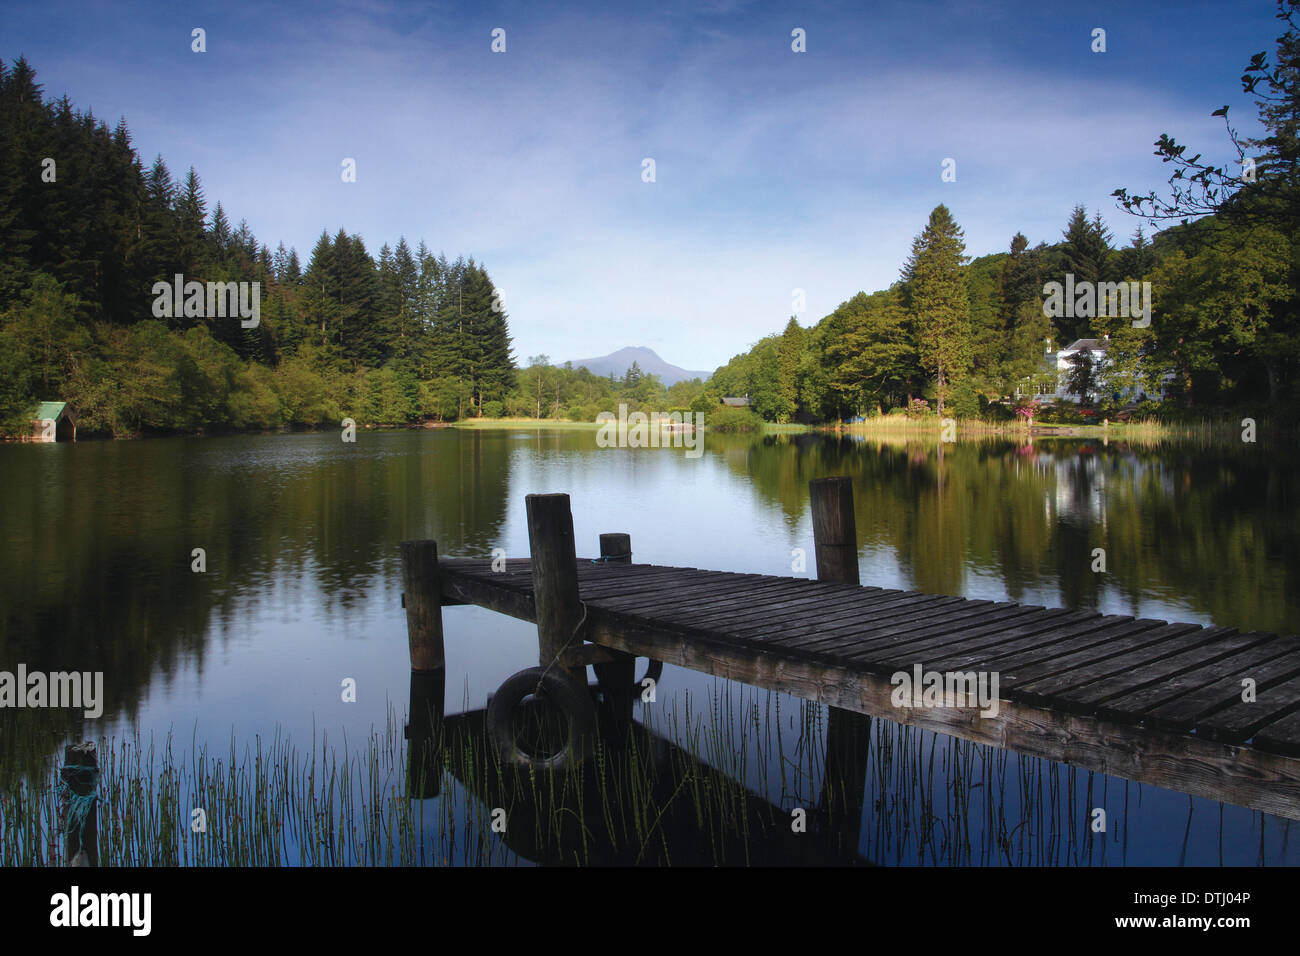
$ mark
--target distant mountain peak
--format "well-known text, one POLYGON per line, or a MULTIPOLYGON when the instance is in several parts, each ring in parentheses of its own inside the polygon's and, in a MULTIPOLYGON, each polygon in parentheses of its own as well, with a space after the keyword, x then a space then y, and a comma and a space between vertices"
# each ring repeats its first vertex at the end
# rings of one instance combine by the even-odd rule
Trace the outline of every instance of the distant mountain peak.
POLYGON ((708 371, 691 371, 666 362, 651 348, 644 346, 628 346, 604 356, 594 358, 571 360, 574 368, 585 367, 595 375, 608 376, 611 372, 617 377, 623 377, 634 362, 643 373, 657 375, 667 387, 677 382, 694 378, 707 379, 712 373, 708 371))

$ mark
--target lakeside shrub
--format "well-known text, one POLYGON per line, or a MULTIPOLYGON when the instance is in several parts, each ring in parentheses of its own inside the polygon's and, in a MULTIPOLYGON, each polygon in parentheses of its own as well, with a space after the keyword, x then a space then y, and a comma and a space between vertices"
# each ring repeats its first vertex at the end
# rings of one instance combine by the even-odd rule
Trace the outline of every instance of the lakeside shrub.
POLYGON ((714 410, 704 413, 704 423, 706 428, 720 432, 738 432, 761 431, 763 427, 763 420, 749 408, 741 408, 722 406, 714 410))
POLYGON ((980 396, 970 379, 965 379, 954 388, 952 399, 945 407, 946 413, 957 419, 973 419, 979 417, 981 409, 980 396))

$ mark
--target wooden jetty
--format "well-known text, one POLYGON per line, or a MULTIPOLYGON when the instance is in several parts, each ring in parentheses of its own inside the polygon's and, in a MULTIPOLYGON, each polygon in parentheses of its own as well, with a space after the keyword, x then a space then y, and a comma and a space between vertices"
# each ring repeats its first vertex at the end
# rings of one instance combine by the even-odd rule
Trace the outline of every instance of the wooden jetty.
POLYGON ((585 665, 592 663, 603 686, 629 689, 625 704, 630 715, 633 660, 641 656, 830 705, 831 730, 870 715, 1170 789, 1300 820, 1300 638, 1256 632, 859 585, 850 479, 815 480, 811 485, 818 580, 632 563, 628 535, 602 535, 599 559, 576 558, 568 495, 528 495, 531 558, 497 561, 438 558, 434 542, 404 542, 404 582, 413 671, 443 668, 441 606, 474 604, 538 624, 540 661, 585 677, 585 665), (996 716, 982 716, 979 708, 894 706, 892 674, 911 673, 917 664, 927 672, 998 674, 999 700, 996 716))

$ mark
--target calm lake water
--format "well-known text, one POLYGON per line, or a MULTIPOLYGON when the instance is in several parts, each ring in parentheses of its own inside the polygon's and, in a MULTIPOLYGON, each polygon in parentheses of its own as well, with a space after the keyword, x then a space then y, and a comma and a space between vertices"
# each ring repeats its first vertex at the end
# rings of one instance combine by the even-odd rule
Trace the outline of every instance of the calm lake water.
MULTIPOLYGON (((14 753, 12 741, 48 733, 50 755, 68 738, 149 736, 226 746, 279 732, 307 744, 324 736, 353 746, 407 708, 409 677, 398 543, 432 537, 443 555, 527 557, 526 493, 570 493, 579 554, 595 554, 600 532, 630 532, 635 561, 789 575, 797 548, 813 554, 807 482, 843 473, 854 478, 862 583, 1262 630, 1300 632, 1300 532, 1296 459, 1256 445, 1139 447, 1069 439, 940 445, 813 436, 707 437, 703 457, 689 458, 679 449, 599 449, 594 431, 446 431, 361 433, 348 445, 336 433, 0 446, 0 670, 104 671, 106 708, 97 722, 63 711, 8 710, 0 716, 5 779, 28 768, 31 755, 14 753), (1093 573, 1094 548, 1105 548, 1107 573, 1093 573), (341 700, 344 679, 356 680, 356 702, 341 700), (191 570, 195 548, 206 552, 206 573, 191 570)), ((1176 793, 1004 755, 977 779, 1001 775, 1002 791, 976 786, 960 808, 952 800, 950 775, 969 771, 951 740, 874 721, 872 745, 894 756, 870 772, 857 854, 875 863, 1271 864, 1300 862, 1300 834, 1279 818, 1176 793), (1107 833, 1089 832, 1090 807, 1107 808, 1107 833)), ((750 790, 766 786, 785 810, 817 800, 816 769, 792 782, 785 764, 805 759, 799 737, 826 709, 666 666, 655 703, 635 705, 641 723, 688 711, 704 722, 750 723, 785 752, 786 761, 749 763, 750 790)), ((476 713, 509 674, 537 663, 534 627, 471 606, 445 609, 448 713, 476 713)), ((440 799, 473 800, 452 785, 440 799)), ((531 862, 511 849, 503 862, 531 862)))

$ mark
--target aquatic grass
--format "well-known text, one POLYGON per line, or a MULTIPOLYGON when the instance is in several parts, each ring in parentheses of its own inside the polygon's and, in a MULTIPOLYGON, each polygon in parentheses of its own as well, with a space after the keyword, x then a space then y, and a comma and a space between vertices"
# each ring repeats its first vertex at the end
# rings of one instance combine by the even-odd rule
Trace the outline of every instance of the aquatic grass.
MULTIPOLYGON (((957 436, 961 440, 992 438, 1050 439, 1054 437, 1104 439, 1141 445, 1156 445, 1166 441, 1203 445, 1240 445, 1242 441, 1242 415, 1225 415, 1215 418, 1164 420, 1150 418, 1090 424, 1035 421, 1032 429, 1023 421, 990 422, 979 419, 955 419, 957 436)), ((817 427, 821 432, 889 438, 902 437, 940 442, 943 422, 935 416, 911 417, 904 415, 873 416, 858 424, 834 423, 817 427)), ((1294 435, 1297 426, 1255 415, 1257 434, 1261 440, 1268 435, 1281 439, 1294 435)))
MULTIPOLYGON (((1130 786, 1093 773, 875 718, 862 723, 854 747, 859 779, 827 780, 826 749, 830 712, 822 706, 719 680, 702 704, 686 692, 640 711, 642 723, 599 740, 584 767, 554 774, 521 773, 502 765, 483 728, 481 712, 446 718, 433 745, 436 759, 411 769, 403 716, 390 707, 386 722, 360 742, 313 731, 301 747, 277 730, 241 745, 233 738, 220 747, 136 736, 100 741, 99 843, 102 866, 327 866, 593 864, 649 865, 862 862, 937 865, 1093 865, 1125 862, 1129 848, 1130 786), (1108 830, 1094 834, 1089 824, 1094 805, 1108 809, 1108 830), (439 796, 414 800, 429 776, 436 776, 439 796), (807 813, 807 833, 793 833, 791 812, 807 813), (505 813, 506 833, 496 832, 497 810, 505 813)), ((46 769, 0 790, 0 865, 57 865, 62 848, 54 790, 58 769, 52 757, 46 769)), ((1238 823, 1248 818, 1260 863, 1286 856, 1291 824, 1233 808, 1238 823)), ((1182 852, 1185 857, 1196 827, 1213 826, 1189 798, 1182 852)), ((1220 804, 1217 823, 1222 861, 1225 810, 1220 804)))

